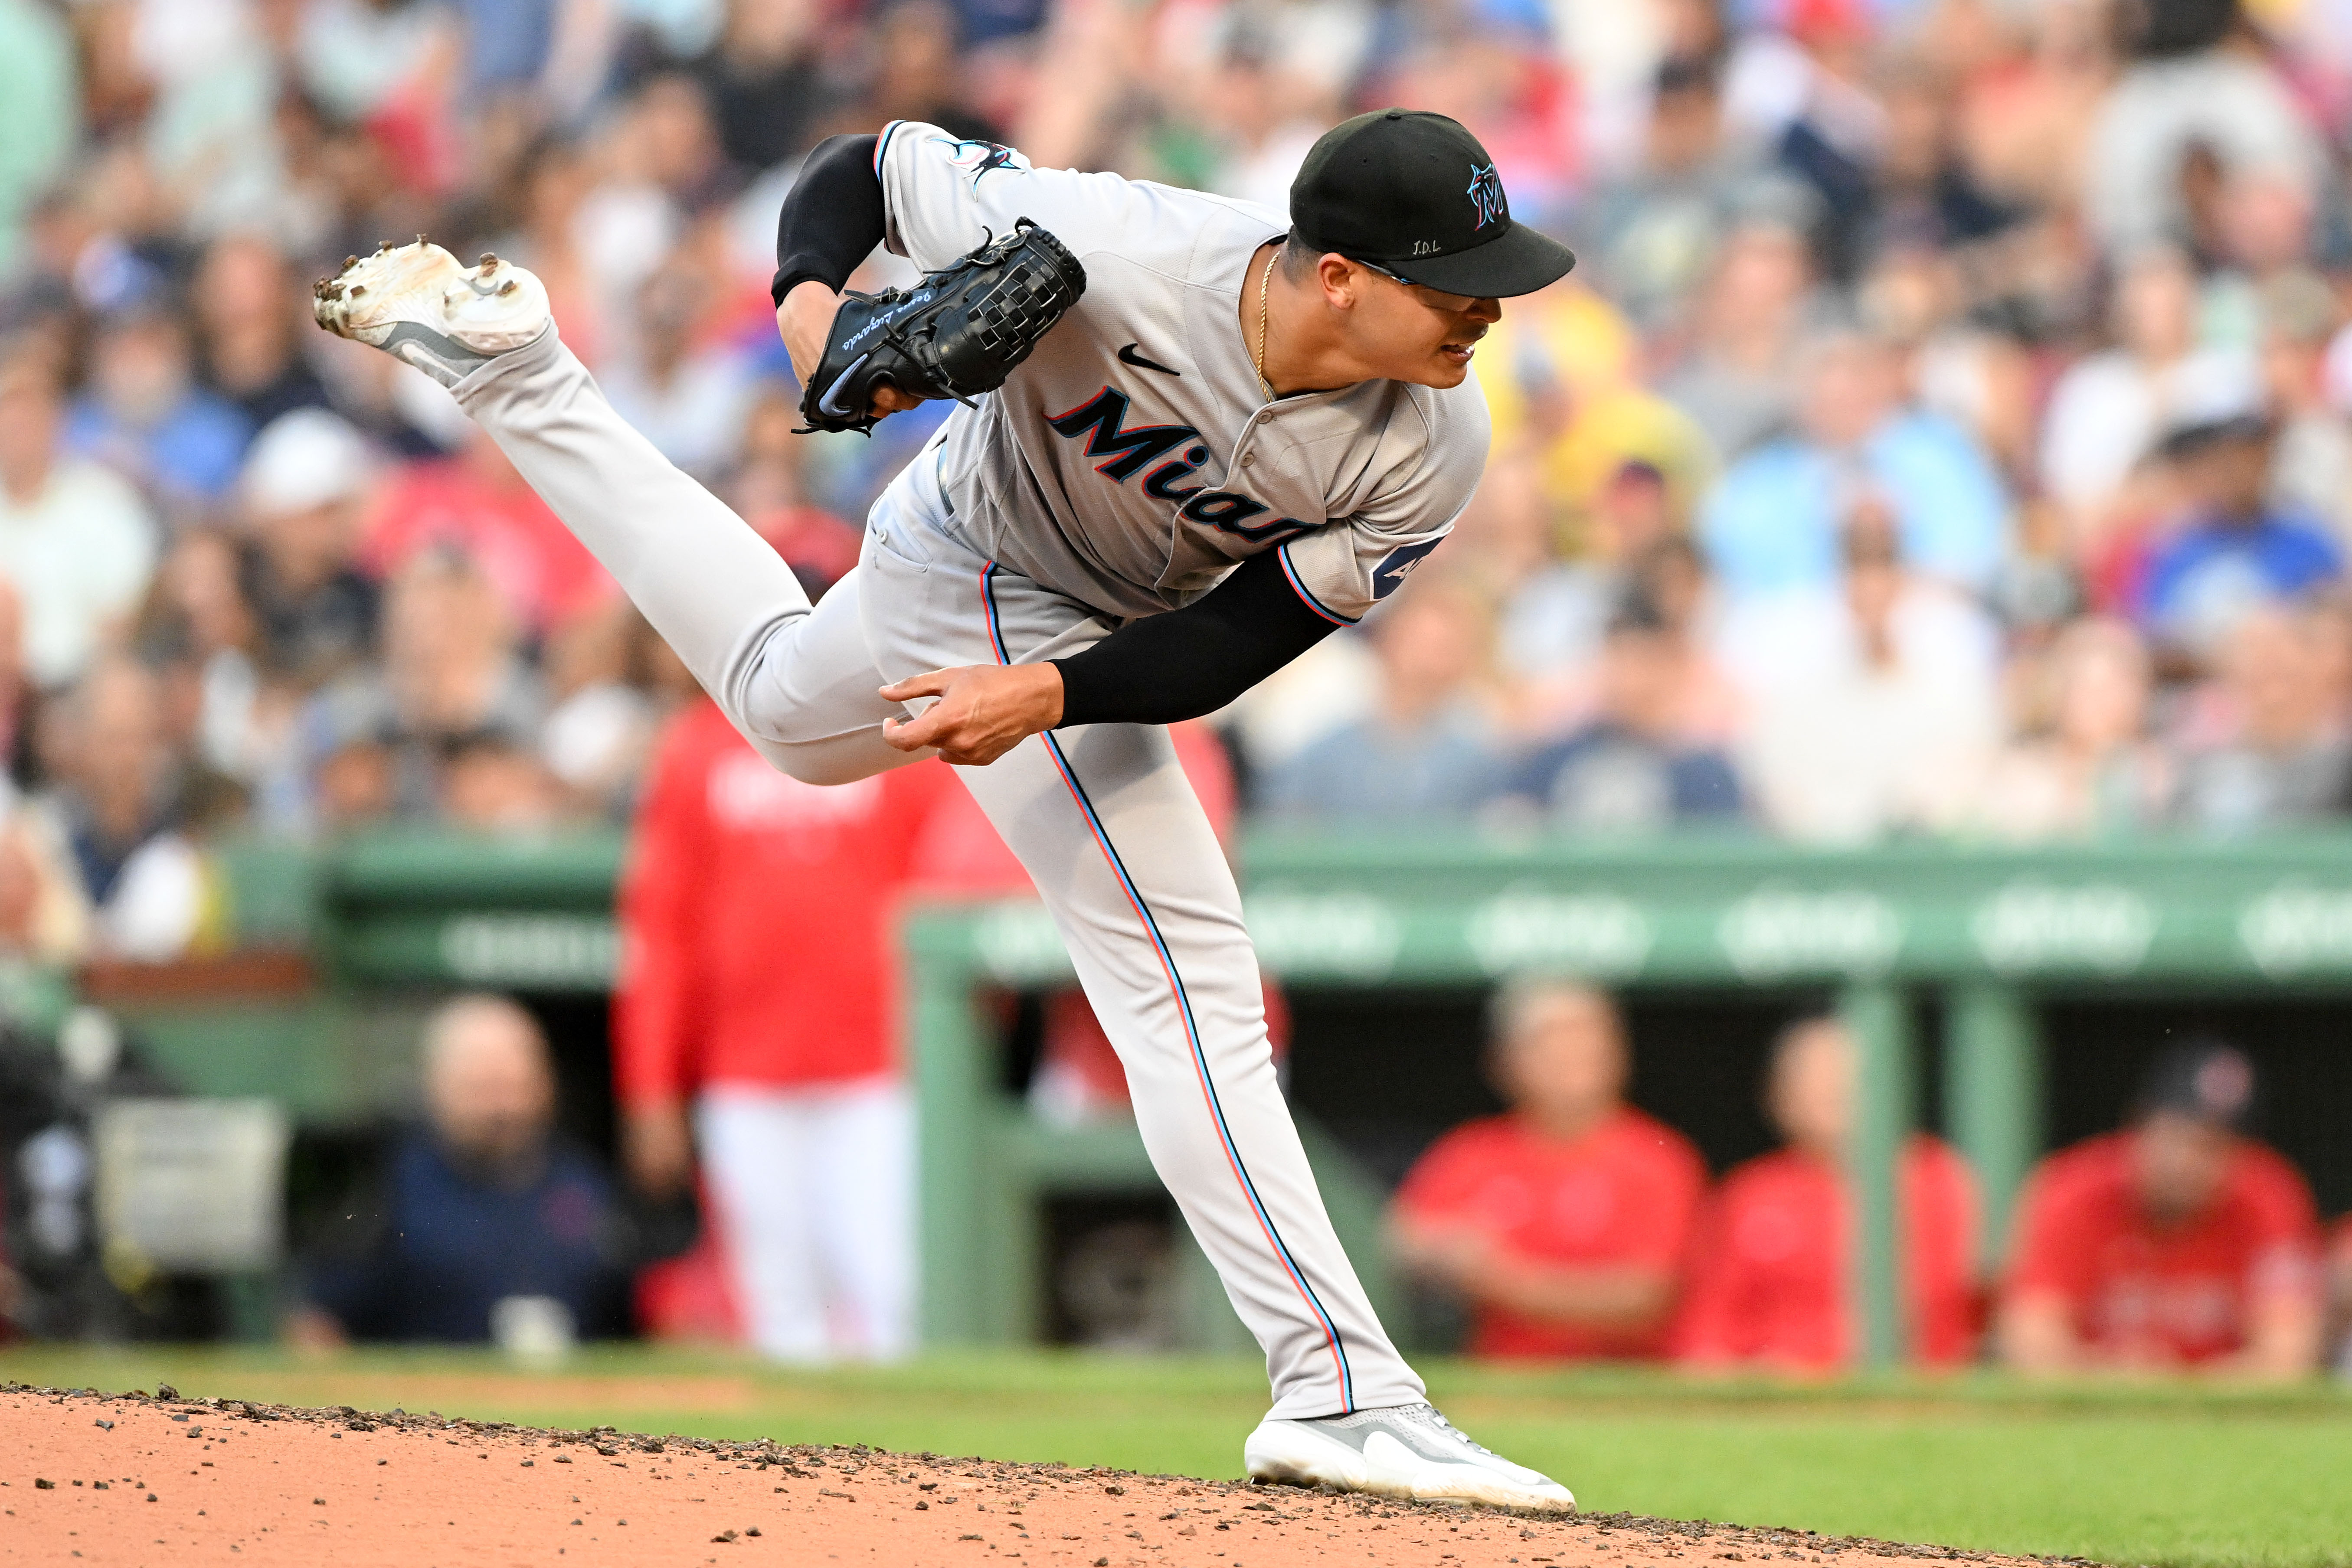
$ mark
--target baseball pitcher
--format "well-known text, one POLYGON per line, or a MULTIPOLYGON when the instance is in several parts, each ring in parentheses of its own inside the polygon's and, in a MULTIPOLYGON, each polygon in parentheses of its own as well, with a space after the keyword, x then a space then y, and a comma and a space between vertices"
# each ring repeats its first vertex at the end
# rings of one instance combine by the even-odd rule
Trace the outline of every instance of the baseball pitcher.
POLYGON ((1014 151, 907 120, 813 152, 782 214, 775 298, 812 426, 857 429, 930 397, 963 402, 872 507, 858 568, 814 606, 775 552, 616 416, 554 330, 537 279, 489 256, 473 269, 422 241, 352 262, 316 291, 323 327, 392 351, 442 381, 623 587, 755 747, 798 779, 842 784, 937 753, 958 771, 1041 891, 1124 1067, 1149 1154, 1266 1354, 1274 1405, 1244 1448, 1252 1476, 1404 1496, 1571 1510, 1566 1488, 1479 1448, 1444 1421, 1384 1333, 1332 1231, 1276 1082, 1237 885, 1160 727, 1216 709, 1395 591, 1445 535, 1481 476, 1489 423, 1469 362, 1504 298, 1542 288, 1574 265, 1568 250, 1512 219, 1491 159, 1462 125, 1438 115, 1390 109, 1348 120, 1316 144, 1293 187, 1289 220, 1248 204, 1108 174, 1034 169, 1014 151), (927 275, 914 288, 870 298, 839 292, 877 243, 927 275))

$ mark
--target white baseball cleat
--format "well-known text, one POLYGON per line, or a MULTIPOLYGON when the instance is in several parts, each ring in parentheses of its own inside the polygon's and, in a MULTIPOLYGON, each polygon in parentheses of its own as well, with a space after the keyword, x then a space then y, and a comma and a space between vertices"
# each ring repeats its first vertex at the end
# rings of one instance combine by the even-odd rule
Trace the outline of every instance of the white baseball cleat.
POLYGON ((548 329, 551 319, 545 288, 530 271, 486 252, 476 267, 465 268, 451 253, 420 236, 415 243, 394 247, 387 242, 366 258, 349 257, 337 276, 314 285, 314 316, 326 330, 384 350, 450 387, 497 355, 528 345, 548 329))
POLYGON ((1570 1490, 1541 1474, 1507 1461, 1461 1434, 1431 1405, 1423 1403, 1311 1419, 1265 1419, 1244 1444, 1245 1468, 1252 1479, 1333 1486, 1341 1490, 1418 1500, 1475 1502, 1511 1508, 1572 1512, 1576 1504, 1570 1490))

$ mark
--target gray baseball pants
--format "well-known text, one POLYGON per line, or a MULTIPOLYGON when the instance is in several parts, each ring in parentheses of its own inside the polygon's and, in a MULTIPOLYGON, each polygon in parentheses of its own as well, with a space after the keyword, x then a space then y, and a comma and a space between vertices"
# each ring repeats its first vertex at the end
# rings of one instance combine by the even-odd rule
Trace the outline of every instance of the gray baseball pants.
MULTIPOLYGON (((1389 1343, 1330 1225, 1277 1082, 1265 1024, 1259 973, 1229 864, 1160 728, 1104 724, 1031 737, 989 767, 956 770, 1038 887, 1127 1074, 1140 1133, 1154 1165, 1266 1356, 1276 1416, 1306 1417, 1420 1401, 1423 1385, 1389 1343)), ((916 760, 884 742, 881 723, 906 711, 877 695, 879 685, 937 668, 1061 657, 1111 632, 1090 609, 998 567, 962 538, 927 450, 874 505, 858 567, 814 607, 786 566, 747 525, 615 415, 585 370, 551 331, 531 346, 495 359, 456 388, 459 402, 622 587, 741 731, 775 766, 809 783, 843 783, 916 760)))

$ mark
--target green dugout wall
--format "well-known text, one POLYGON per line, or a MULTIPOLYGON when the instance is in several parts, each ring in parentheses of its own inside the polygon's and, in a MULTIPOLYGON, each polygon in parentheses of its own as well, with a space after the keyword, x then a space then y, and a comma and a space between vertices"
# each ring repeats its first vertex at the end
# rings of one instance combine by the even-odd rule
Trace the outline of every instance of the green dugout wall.
MULTIPOLYGON (((2057 997, 2319 995, 2352 989, 2352 834, 2007 851, 1937 843, 1835 853, 1739 838, 1591 842, 1435 833, 1369 839, 1257 832, 1242 854, 1250 925, 1268 970, 1301 988, 1475 986, 1523 972, 1569 973, 1622 988, 1829 989, 1865 1047, 1861 1131, 1854 1155, 1864 1207, 1855 1288, 1874 1363, 1900 1356, 1893 1161, 1922 1096, 1912 1020, 1922 1005, 1942 1009, 1944 1126, 1977 1164, 1997 1239, 2026 1167, 2041 1149, 2043 1055, 2067 1046, 2038 1038, 2035 1004, 2057 997)), ((314 1121, 363 1114, 397 1095, 415 1000, 457 985, 558 995, 607 990, 618 957, 609 904, 622 849, 615 834, 534 841, 386 836, 314 854, 254 847, 226 857, 241 940, 305 954, 303 975, 241 988, 235 961, 207 983, 118 988, 112 1002, 199 1092, 275 1094, 314 1121)), ((1051 1196, 1153 1191, 1139 1142, 1129 1126, 1058 1130, 1039 1124, 1006 1089, 984 991, 1061 984, 1070 974, 1058 938, 1037 904, 1024 903, 915 910, 906 925, 911 1061, 921 1104, 925 1333, 939 1343, 1020 1341, 1038 1330, 1041 1204, 1051 1196)), ((1380 1194, 1337 1146, 1307 1128, 1308 1147, 1341 1233, 1379 1296, 1385 1293, 1376 1243, 1380 1194)), ((1238 1331, 1207 1276, 1195 1269, 1198 1336, 1213 1342, 1238 1331)))

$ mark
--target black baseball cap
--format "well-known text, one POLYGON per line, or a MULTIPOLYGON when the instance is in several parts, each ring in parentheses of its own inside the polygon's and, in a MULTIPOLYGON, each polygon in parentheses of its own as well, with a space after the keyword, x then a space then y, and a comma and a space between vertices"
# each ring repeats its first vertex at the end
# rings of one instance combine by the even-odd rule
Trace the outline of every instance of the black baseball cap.
POLYGON ((1473 298, 1507 298, 1535 292, 1564 276, 1576 263, 1570 249, 1513 218, 1492 158, 1464 125, 1441 114, 1391 108, 1358 116, 1330 130, 1311 148, 1291 188, 1290 214, 1297 236, 1318 254, 1336 253, 1409 282, 1473 298))

